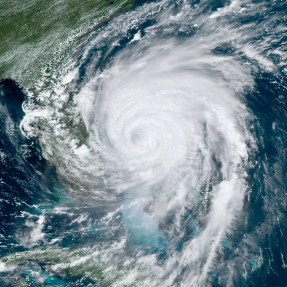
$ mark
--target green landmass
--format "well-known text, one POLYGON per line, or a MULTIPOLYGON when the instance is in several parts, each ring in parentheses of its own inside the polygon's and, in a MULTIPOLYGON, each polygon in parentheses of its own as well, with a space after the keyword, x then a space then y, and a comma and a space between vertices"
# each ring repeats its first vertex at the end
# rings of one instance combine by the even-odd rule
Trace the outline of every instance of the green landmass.
POLYGON ((58 69, 65 65, 79 41, 88 31, 92 29, 102 21, 128 8, 132 1, 130 0, 87 0, 83 1, 69 0, 31 0, 27 1, 19 0, 2 0, 0 7, 0 78, 10 77, 18 81, 29 90, 32 89, 40 75, 44 73, 52 75, 54 70, 58 69))
MULTIPOLYGON (((110 286, 115 282, 122 279, 130 272, 128 267, 112 265, 112 264, 102 260, 102 258, 91 250, 85 248, 73 250, 69 249, 63 249, 43 248, 27 251, 14 253, 2 258, 0 261, 2 268, 4 263, 7 270, 13 270, 14 275, 18 274, 17 279, 19 286, 26 286, 25 284, 30 283, 29 276, 23 278, 24 270, 31 271, 40 269, 47 280, 52 280, 58 278, 65 280, 65 278, 80 278, 84 277, 101 286, 110 286)), ((138 283, 145 279, 144 277, 139 276, 137 279, 138 283)))

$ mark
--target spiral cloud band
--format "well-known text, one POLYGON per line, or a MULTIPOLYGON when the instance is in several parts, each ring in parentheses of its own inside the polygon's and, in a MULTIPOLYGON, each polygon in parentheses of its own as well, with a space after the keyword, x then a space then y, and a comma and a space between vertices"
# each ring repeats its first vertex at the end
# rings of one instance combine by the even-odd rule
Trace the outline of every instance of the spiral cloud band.
MULTIPOLYGON (((237 286, 234 282, 262 265, 262 258, 252 228, 245 222, 252 186, 256 186, 267 174, 266 158, 257 161, 257 148, 263 141, 263 132, 256 114, 256 90, 262 71, 275 71, 272 61, 264 54, 273 39, 273 35, 256 45, 258 39, 246 18, 252 18, 264 4, 251 5, 249 1, 229 1, 223 9, 215 9, 213 1, 201 1, 198 5, 193 1, 150 1, 122 15, 118 15, 86 36, 73 56, 72 69, 67 72, 55 87, 52 93, 41 93, 42 98, 47 97, 53 104, 44 111, 30 109, 22 124, 23 131, 33 132, 33 123, 44 117, 54 133, 42 131, 40 139, 45 156, 57 166, 57 171, 77 197, 84 198, 93 209, 96 223, 91 229, 101 230, 102 234, 89 244, 89 253, 85 258, 104 261, 104 273, 110 280, 109 286, 152 286, 156 287, 185 286, 213 286, 216 282, 225 286, 237 286), (250 170, 257 166, 253 177, 250 170), (247 236, 243 233, 250 227, 247 236)), ((263 33, 264 25, 257 27, 256 33, 263 33)), ((272 20, 266 19, 267 26, 272 20)))
MULTIPOLYGON (((215 76, 216 71, 200 61, 199 44, 189 41, 178 43, 174 41, 147 46, 142 42, 119 54, 112 61, 109 67, 85 86, 78 96, 78 105, 86 124, 90 136, 89 141, 90 153, 101 157, 108 167, 109 181, 117 192, 124 193, 124 220, 130 233, 133 234, 133 230, 148 237, 143 244, 155 248, 161 244, 166 245, 171 257, 163 268, 170 268, 171 277, 178 277, 178 268, 184 270, 184 266, 190 266, 192 271, 184 275, 186 282, 201 284, 205 279, 225 234, 231 227, 242 206, 245 189, 245 169, 248 157, 247 143, 251 140, 245 125, 249 116, 247 110, 231 88, 229 83, 215 76), (186 212, 196 219, 194 230, 180 257, 176 253, 176 242, 185 236, 182 218, 186 212), (168 224, 172 217, 173 227, 168 224), (149 231, 147 227, 154 226, 149 231)), ((147 256, 146 262, 141 258, 143 269, 152 269, 147 256)))

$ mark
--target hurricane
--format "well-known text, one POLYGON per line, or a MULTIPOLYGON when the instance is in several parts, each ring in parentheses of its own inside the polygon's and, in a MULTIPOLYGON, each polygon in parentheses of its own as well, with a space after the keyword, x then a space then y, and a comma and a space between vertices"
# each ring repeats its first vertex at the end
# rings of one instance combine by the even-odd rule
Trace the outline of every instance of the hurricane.
MULTIPOLYGON (((1 226, 0 286, 83 286, 140 287, 271 286, 286 286, 287 271, 286 210, 286 132, 286 90, 287 54, 286 1, 182 1, 162 0, 158 1, 135 1, 132 5, 89 28, 73 46, 70 53, 61 59, 61 65, 52 69, 44 67, 32 84, 25 87, 25 77, 18 76, 20 85, 9 79, 0 81, 1 119, 4 126, 0 154, 2 177, 1 217, 5 218, 1 226)), ((64 44, 59 42, 58 54, 64 44)))

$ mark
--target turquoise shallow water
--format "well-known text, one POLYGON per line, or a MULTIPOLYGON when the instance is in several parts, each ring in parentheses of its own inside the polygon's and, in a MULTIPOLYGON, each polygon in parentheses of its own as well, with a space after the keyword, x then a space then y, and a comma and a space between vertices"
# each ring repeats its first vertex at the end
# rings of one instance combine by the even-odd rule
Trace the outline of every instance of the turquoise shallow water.
POLYGON ((2 80, 0 84, 1 124, 0 160, 1 180, 0 223, 1 249, 0 278, 1 286, 264 286, 287 286, 286 229, 286 80, 286 3, 282 1, 245 1, 138 1, 128 11, 117 15, 93 28, 65 54, 61 68, 57 65, 46 74, 40 74, 36 87, 29 86, 29 92, 12 80, 2 80))

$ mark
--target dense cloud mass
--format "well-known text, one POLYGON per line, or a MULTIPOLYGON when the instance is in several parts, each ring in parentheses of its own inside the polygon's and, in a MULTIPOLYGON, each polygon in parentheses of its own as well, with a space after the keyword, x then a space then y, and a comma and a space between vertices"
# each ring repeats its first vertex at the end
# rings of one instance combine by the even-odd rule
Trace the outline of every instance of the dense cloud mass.
MULTIPOLYGON (((42 277, 57 276, 57 286, 79 286, 75 278, 88 278, 84 286, 147 286, 151 287, 198 286, 281 286, 286 272, 286 243, 284 239, 286 203, 284 195, 286 184, 286 55, 283 44, 286 25, 278 19, 285 13, 280 0, 270 4, 260 1, 165 1, 142 3, 98 26, 84 37, 53 87, 39 89, 36 95, 30 94, 24 105, 26 114, 21 124, 21 132, 31 138, 36 136, 45 158, 55 166, 57 179, 62 183, 51 189, 58 199, 52 199, 47 195, 46 201, 33 206, 38 212, 29 210, 21 217, 28 228, 15 231, 16 241, 27 250, 19 260, 36 264, 42 277), (57 251, 65 261, 52 259, 57 251), (64 220, 66 227, 58 223, 64 220)), ((23 270, 8 255, 3 270, 23 270)))

